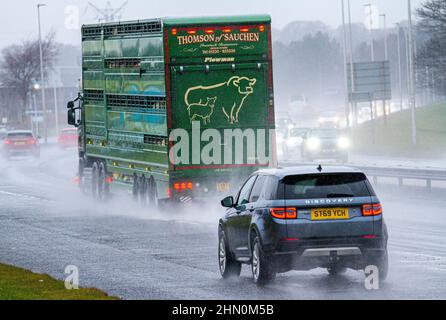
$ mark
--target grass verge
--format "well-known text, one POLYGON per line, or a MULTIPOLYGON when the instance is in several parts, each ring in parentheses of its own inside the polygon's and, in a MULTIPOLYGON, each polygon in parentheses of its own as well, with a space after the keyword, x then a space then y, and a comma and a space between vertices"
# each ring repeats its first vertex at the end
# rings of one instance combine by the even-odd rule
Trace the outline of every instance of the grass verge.
POLYGON ((441 104, 428 107, 419 108, 416 110, 417 128, 417 146, 412 146, 411 133, 411 111, 407 110, 389 115, 386 124, 382 117, 373 122, 366 122, 353 130, 353 139, 356 151, 363 153, 372 154, 396 156, 402 156, 414 158, 432 158, 442 156, 446 156, 446 104, 441 104), (373 135, 376 137, 373 144, 373 135))
POLYGON ((91 289, 67 290, 63 281, 59 281, 52 278, 47 275, 38 274, 8 265, 0 264, 0 300, 116 300, 117 298, 108 296, 107 294, 95 289, 91 289))

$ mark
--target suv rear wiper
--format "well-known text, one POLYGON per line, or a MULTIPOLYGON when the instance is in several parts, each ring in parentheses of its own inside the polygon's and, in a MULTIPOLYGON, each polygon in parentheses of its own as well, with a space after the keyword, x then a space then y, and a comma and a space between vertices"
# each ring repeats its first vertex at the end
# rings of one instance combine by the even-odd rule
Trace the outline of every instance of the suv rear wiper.
POLYGON ((350 197, 354 197, 354 195, 353 194, 349 194, 335 193, 329 193, 328 195, 327 193, 327 198, 335 198, 350 197))

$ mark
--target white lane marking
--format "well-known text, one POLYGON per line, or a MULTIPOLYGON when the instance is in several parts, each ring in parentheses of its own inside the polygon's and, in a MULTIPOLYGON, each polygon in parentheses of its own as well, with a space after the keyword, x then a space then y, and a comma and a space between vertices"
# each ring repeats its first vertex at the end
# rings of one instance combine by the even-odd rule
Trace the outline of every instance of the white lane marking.
POLYGON ((36 196, 19 193, 7 191, 0 190, 0 194, 2 194, 17 197, 25 198, 29 199, 38 200, 49 202, 53 202, 53 201, 49 199, 43 198, 36 196))

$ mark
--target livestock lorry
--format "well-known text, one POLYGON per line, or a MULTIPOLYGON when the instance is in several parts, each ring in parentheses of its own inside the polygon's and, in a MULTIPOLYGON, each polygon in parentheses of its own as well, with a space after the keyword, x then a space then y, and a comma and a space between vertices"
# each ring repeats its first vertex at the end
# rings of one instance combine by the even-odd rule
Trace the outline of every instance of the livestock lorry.
POLYGON ((250 16, 188 18, 171 18, 88 25, 82 26, 82 88, 77 99, 68 103, 68 123, 79 128, 79 183, 83 190, 102 200, 112 191, 125 188, 137 198, 155 206, 165 200, 188 202, 227 194, 244 178, 259 168, 275 165, 274 102, 272 68, 271 19, 268 15, 250 16))

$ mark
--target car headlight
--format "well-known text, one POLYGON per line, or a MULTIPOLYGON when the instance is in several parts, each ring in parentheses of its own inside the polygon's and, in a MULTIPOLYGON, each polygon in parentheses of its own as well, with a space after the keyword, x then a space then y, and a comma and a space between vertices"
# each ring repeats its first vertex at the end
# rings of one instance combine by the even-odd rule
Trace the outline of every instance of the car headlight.
POLYGON ((307 141, 307 147, 311 150, 317 150, 320 146, 320 140, 317 138, 313 138, 315 137, 311 138, 307 141))
POLYGON ((344 137, 340 137, 338 140, 338 146, 342 149, 346 149, 350 147, 350 142, 348 138, 344 137))
POLYGON ((294 147, 298 145, 299 143, 299 142, 298 138, 292 137, 290 138, 286 141, 287 146, 290 147, 294 147))

